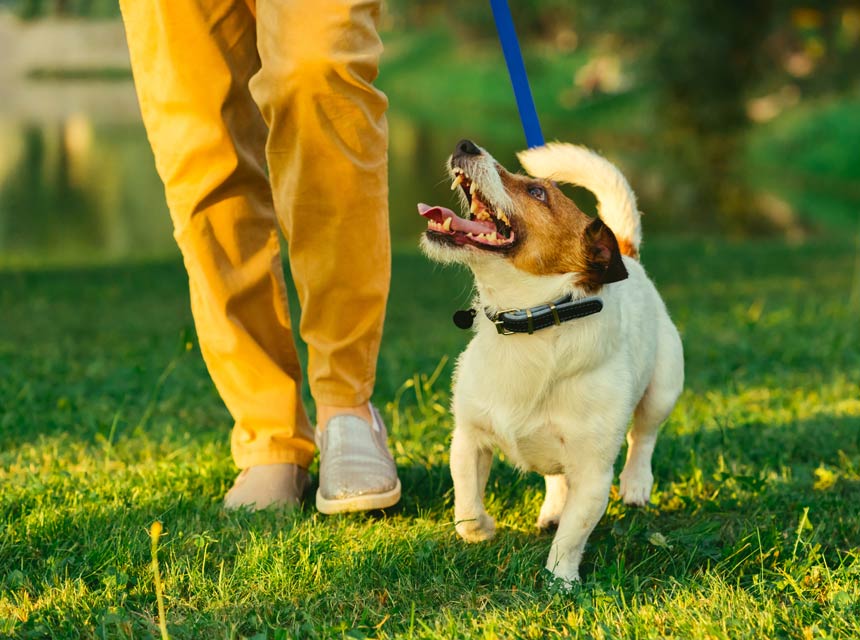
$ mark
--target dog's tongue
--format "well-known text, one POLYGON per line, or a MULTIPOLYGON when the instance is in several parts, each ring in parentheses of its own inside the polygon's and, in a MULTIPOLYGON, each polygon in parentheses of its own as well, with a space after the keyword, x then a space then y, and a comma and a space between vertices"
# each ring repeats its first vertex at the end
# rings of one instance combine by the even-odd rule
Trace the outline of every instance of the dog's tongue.
POLYGON ((422 203, 418 203, 418 211, 420 215, 439 224, 444 224, 446 219, 451 218, 451 230, 466 233, 472 233, 476 235, 496 231, 495 225, 490 221, 473 221, 467 220, 458 216, 451 210, 440 206, 432 206, 422 203))

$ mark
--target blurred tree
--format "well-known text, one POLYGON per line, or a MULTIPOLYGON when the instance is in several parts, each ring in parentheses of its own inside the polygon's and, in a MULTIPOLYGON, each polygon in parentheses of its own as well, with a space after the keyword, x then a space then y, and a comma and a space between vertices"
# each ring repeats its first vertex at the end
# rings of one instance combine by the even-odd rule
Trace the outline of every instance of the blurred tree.
MULTIPOLYGON (((435 19, 442 19, 464 39, 496 39, 496 33, 489 2, 465 2, 453 0, 389 0, 386 5, 397 27, 420 28, 435 19)), ((532 0, 528 2, 508 1, 515 25, 521 38, 537 38, 548 39, 554 36, 559 26, 572 24, 577 11, 577 3, 569 0, 532 0)))
POLYGON ((743 156, 743 138, 749 123, 746 113, 746 99, 759 78, 758 55, 772 16, 771 0, 747 0, 743 3, 708 0, 681 3, 665 0, 662 4, 663 14, 655 26, 655 45, 651 71, 661 86, 659 115, 662 143, 690 179, 689 202, 677 203, 690 212, 717 216, 721 225, 733 230, 762 230, 764 218, 756 214, 755 200, 736 165, 743 156))

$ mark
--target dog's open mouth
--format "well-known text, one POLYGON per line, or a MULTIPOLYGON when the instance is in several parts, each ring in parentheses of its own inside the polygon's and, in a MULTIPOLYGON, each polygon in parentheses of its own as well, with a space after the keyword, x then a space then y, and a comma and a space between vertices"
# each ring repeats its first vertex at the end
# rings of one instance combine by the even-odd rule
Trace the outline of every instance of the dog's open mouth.
POLYGON ((459 187, 463 190, 469 205, 469 219, 458 216, 449 209, 439 206, 430 206, 422 203, 418 205, 419 214, 428 220, 427 234, 430 238, 451 242, 458 245, 468 244, 484 249, 500 249, 510 247, 515 242, 515 235, 505 212, 496 211, 488 201, 473 184, 472 180, 461 168, 455 168, 452 189, 459 187))

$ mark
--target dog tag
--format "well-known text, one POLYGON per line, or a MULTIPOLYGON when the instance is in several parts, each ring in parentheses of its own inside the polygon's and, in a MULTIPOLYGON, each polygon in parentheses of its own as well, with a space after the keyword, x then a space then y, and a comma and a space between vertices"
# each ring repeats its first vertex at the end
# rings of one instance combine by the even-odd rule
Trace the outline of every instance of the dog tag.
POLYGON ((453 321, 456 326, 461 329, 468 329, 472 327, 477 311, 473 309, 469 309, 467 310, 457 310, 453 315, 453 321))

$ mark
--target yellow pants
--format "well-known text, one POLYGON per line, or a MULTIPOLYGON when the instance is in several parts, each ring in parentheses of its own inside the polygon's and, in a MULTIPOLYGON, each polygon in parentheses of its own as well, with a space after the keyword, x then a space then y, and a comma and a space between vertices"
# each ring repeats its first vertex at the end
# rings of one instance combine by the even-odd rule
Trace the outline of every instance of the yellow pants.
POLYGON ((309 465, 314 453, 312 431, 300 397, 301 373, 291 329, 277 228, 279 222, 288 243, 290 266, 302 309, 300 332, 309 347, 308 382, 316 403, 352 407, 370 400, 390 278, 390 249, 387 202, 387 98, 373 86, 382 46, 376 29, 381 1, 328 0, 120 0, 142 114, 189 277, 192 310, 203 356, 215 385, 235 420, 231 447, 238 467, 281 462, 309 465))

